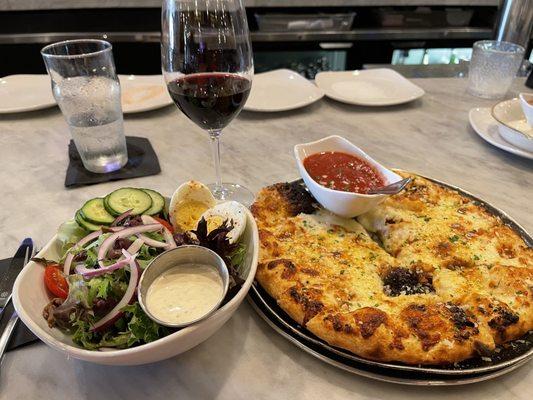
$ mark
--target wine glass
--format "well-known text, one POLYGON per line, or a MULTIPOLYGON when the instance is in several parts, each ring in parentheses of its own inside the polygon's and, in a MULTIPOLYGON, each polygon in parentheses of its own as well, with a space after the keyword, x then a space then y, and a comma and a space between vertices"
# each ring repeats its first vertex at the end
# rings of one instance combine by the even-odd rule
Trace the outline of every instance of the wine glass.
POLYGON ((254 197, 250 191, 241 185, 222 182, 220 167, 220 146, 219 141, 222 131, 240 112, 249 96, 253 74, 253 59, 246 15, 242 0, 164 0, 162 10, 162 69, 170 96, 181 111, 194 123, 208 132, 211 142, 216 174, 216 182, 208 186, 215 197, 221 200, 235 200, 245 205, 251 205, 254 197))

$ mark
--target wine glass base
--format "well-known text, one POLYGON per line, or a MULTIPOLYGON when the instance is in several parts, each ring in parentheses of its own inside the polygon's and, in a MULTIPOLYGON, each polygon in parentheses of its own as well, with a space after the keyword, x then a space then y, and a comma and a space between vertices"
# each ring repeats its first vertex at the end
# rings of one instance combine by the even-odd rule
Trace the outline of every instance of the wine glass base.
POLYGON ((255 197, 251 191, 245 187, 238 184, 228 183, 222 183, 221 187, 216 184, 208 184, 207 186, 211 191, 214 197, 219 200, 226 201, 236 201, 249 208, 254 201, 255 197))

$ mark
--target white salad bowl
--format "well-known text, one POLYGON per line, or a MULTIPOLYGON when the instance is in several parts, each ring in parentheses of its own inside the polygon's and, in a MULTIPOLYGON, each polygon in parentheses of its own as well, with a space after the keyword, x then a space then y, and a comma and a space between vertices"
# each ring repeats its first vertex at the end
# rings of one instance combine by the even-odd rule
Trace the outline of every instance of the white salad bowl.
POLYGON ((346 139, 337 135, 333 135, 313 142, 299 144, 294 147, 294 152, 300 174, 308 188, 318 202, 326 209, 342 217, 351 218, 358 216, 372 209, 386 199, 389 195, 370 195, 336 190, 330 189, 317 183, 308 173, 303 164, 305 158, 315 153, 335 151, 346 153, 356 156, 365 160, 377 170, 385 179, 385 185, 391 184, 404 178, 400 176, 377 162, 356 146, 346 139))
POLYGON ((532 152, 533 152, 533 126, 529 125, 524 114, 519 98, 515 98, 497 103, 492 109, 492 115, 498 124, 498 129, 500 134, 504 140, 519 148, 532 152))
MULTIPOLYGON (((254 278, 258 261, 259 241, 256 223, 251 213, 247 210, 247 224, 242 240, 247 246, 247 254, 243 271, 244 284, 235 296, 227 303, 207 318, 153 342, 131 348, 101 351, 88 350, 81 348, 73 343, 70 337, 56 328, 49 328, 47 322, 42 315, 43 309, 51 300, 43 282, 44 268, 35 262, 29 262, 20 273, 14 285, 13 294, 13 300, 14 306, 20 318, 29 329, 46 344, 70 357, 100 364, 111 365, 137 365, 155 362, 170 358, 186 351, 203 342, 217 331, 233 314, 246 296, 254 278)), ((60 243, 55 235, 36 256, 55 260, 59 259, 60 243)))

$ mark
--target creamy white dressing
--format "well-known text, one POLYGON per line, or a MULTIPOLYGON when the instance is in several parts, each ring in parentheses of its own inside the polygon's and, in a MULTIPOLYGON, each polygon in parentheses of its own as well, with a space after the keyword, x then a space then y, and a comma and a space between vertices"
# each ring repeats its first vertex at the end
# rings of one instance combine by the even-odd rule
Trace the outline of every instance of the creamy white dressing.
POLYGON ((200 264, 184 264, 169 269, 155 279, 148 289, 146 297, 146 306, 153 316, 161 321, 176 324, 180 324, 196 320, 209 312, 220 300, 223 294, 223 282, 217 270, 212 266, 200 264))

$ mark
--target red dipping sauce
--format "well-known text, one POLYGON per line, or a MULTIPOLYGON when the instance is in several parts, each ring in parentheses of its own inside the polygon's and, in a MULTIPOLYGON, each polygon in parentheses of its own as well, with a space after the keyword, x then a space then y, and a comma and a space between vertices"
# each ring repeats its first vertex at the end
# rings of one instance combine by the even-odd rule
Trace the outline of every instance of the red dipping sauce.
POLYGON ((365 160, 355 156, 341 152, 324 152, 312 154, 304 159, 303 164, 308 173, 317 183, 331 189, 342 191, 366 194, 370 189, 381 187, 385 185, 385 179, 372 165, 365 160))

